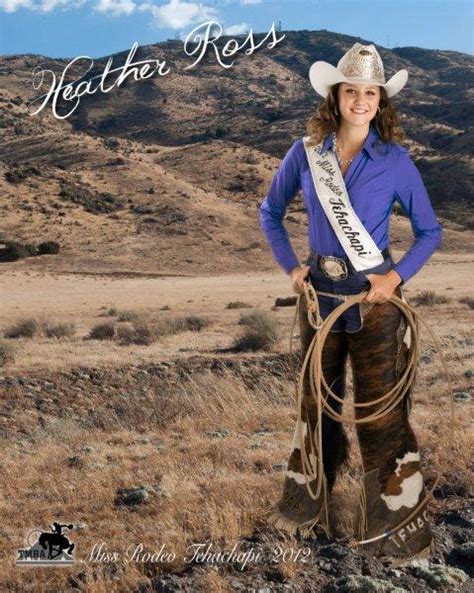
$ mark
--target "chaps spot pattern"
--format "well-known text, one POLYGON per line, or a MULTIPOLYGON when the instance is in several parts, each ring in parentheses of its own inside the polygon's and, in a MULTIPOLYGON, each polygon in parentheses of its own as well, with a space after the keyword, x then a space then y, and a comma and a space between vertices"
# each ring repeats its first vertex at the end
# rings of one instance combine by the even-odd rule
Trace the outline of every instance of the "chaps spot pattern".
MULTIPOLYGON (((359 539, 370 539, 394 528, 411 514, 426 495, 421 468, 417 441, 409 422, 411 391, 410 389, 398 406, 378 420, 357 425, 357 434, 365 473, 362 497, 362 506, 359 517, 359 539)), ((410 344, 409 328, 400 310, 392 303, 377 304, 364 319, 364 326, 359 332, 347 335, 354 379, 354 396, 356 402, 370 402, 387 392, 396 384, 406 367, 410 344)), ((362 550, 371 555, 401 558, 428 555, 432 539, 426 508, 419 509, 406 526, 386 538, 364 546, 362 550)), ((377 405, 356 410, 356 416, 361 417, 377 410, 377 405)))

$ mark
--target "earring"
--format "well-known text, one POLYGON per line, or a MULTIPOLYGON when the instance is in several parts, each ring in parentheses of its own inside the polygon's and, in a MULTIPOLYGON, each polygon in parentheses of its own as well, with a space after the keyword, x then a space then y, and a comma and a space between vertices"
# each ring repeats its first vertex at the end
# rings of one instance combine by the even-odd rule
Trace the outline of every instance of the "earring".
POLYGON ((381 112, 380 105, 377 109, 377 111, 380 115, 381 112))
POLYGON ((336 105, 335 110, 335 114, 338 115, 339 113, 336 105))

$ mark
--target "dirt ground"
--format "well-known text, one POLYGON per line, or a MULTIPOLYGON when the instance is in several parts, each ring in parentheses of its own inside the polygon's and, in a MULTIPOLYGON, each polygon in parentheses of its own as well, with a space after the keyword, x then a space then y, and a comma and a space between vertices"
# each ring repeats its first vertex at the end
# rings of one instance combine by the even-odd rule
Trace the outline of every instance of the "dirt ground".
MULTIPOLYGON (((41 338, 35 340, 21 339, 15 341, 21 345, 22 352, 8 372, 22 372, 32 368, 56 369, 77 364, 103 366, 165 359, 228 347, 235 335, 236 324, 242 310, 225 308, 231 301, 242 301, 254 308, 270 311, 277 297, 292 296, 292 290, 288 278, 283 272, 267 273, 250 272, 246 274, 185 277, 156 277, 138 274, 134 277, 30 272, 10 270, 0 277, 0 292, 2 296, 2 330, 19 320, 34 317, 61 322, 74 322, 77 328, 76 335, 67 341, 41 338), (167 315, 201 315, 213 322, 202 331, 169 336, 150 346, 125 347, 99 341, 84 341, 92 326, 104 320, 106 310, 114 307, 118 311, 154 312, 168 306, 167 315)), ((432 290, 455 301, 464 296, 472 296, 474 286, 472 281, 473 257, 459 254, 435 254, 428 264, 406 284, 405 293, 408 299, 421 290, 432 290)), ((280 308, 273 311, 281 325, 281 339, 276 350, 286 351, 294 309, 280 308)))

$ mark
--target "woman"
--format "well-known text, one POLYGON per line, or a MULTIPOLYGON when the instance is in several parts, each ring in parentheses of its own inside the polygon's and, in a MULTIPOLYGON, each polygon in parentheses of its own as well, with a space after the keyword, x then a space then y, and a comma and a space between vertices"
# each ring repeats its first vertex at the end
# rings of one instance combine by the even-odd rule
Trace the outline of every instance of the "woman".
MULTIPOLYGON (((339 61, 337 67, 325 62, 315 62, 310 69, 310 83, 324 99, 307 126, 308 135, 293 144, 283 160, 260 207, 260 222, 275 259, 289 276, 295 293, 301 294, 299 316, 302 353, 306 353, 315 331, 308 321, 303 283, 307 281, 323 293, 347 295, 368 291, 365 301, 348 309, 332 327, 322 354, 322 367, 326 383, 339 398, 344 398, 345 361, 350 357, 353 373, 355 403, 369 403, 387 393, 398 381, 406 367, 410 345, 410 332, 403 314, 390 300, 393 295, 403 296, 400 287, 419 271, 440 243, 441 231, 421 176, 405 148, 396 143, 402 137, 395 108, 390 99, 405 86, 408 76, 407 70, 399 70, 386 84, 382 61, 374 45, 355 44, 339 61), (308 217, 308 235, 310 253, 305 265, 300 265, 282 221, 287 207, 299 189, 303 190, 308 217), (415 241, 399 262, 394 263, 389 250, 389 215, 396 200, 410 217, 415 241)), ((412 515, 425 496, 417 441, 409 422, 409 390, 398 406, 380 419, 356 425, 364 472, 359 538, 371 541, 363 549, 379 557, 401 560, 429 554, 432 538, 426 509, 423 505, 406 526, 390 533, 412 515)), ((322 424, 323 488, 315 501, 308 493, 301 463, 301 437, 309 456, 316 423, 315 403, 310 394, 309 376, 306 372, 300 424, 296 426, 281 499, 268 518, 272 524, 293 533, 298 529, 307 535, 317 523, 329 531, 328 500, 339 470, 348 457, 348 440, 341 424, 324 414, 322 424)), ((323 320, 341 303, 340 299, 318 294, 319 306, 323 320)), ((356 410, 357 419, 374 411, 375 405, 356 410)), ((328 403, 340 413, 341 404, 329 396, 328 403)))

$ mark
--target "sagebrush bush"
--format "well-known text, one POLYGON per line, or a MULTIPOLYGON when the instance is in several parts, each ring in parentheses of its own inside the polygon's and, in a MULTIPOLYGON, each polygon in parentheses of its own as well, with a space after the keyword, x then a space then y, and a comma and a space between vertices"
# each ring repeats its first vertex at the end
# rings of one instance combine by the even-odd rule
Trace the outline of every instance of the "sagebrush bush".
POLYGON ((117 328, 117 337, 121 345, 128 345, 132 344, 145 345, 149 345, 155 342, 158 337, 155 327, 149 322, 141 320, 128 325, 122 325, 117 328))
POLYGON ((71 337, 76 334, 76 328, 74 322, 60 322, 56 323, 48 322, 44 324, 43 330, 46 336, 51 338, 54 337, 56 338, 71 337))
POLYGON ((115 334, 115 327, 113 323, 107 322, 109 323, 103 323, 95 325, 90 331, 88 338, 90 339, 103 340, 112 339, 115 334))
POLYGON ((231 301, 233 302, 229 302, 226 306, 227 309, 250 308, 253 306, 249 304, 242 301, 231 301))
POLYGON ((275 306, 278 307, 282 307, 295 306, 297 302, 297 296, 295 295, 296 296, 284 297, 280 297, 276 298, 275 302, 275 306))
POLYGON ((1 260, 6 261, 16 261, 23 258, 33 256, 37 254, 37 249, 34 244, 26 243, 22 243, 13 241, 5 242, 5 246, 0 252, 0 256, 1 260))
POLYGON ((255 311, 241 317, 239 324, 245 326, 245 330, 243 334, 234 341, 233 349, 236 351, 255 351, 260 350, 269 351, 278 339, 278 323, 269 313, 260 311, 255 311))
POLYGON ((139 315, 136 311, 130 310, 126 310, 118 313, 118 319, 116 319, 120 322, 129 322, 133 321, 138 320, 139 316, 139 315))
POLYGON ((474 297, 465 296, 460 298, 459 299, 459 303, 468 305, 468 306, 470 309, 474 309, 474 297))
POLYGON ((17 322, 13 325, 6 329, 4 336, 7 338, 13 339, 25 337, 26 338, 32 338, 39 333, 41 329, 40 325, 36 319, 32 318, 28 318, 17 322))
POLYGON ((416 295, 411 299, 415 306, 433 306, 439 304, 444 304, 449 302, 449 300, 446 296, 442 295, 438 295, 435 291, 429 290, 425 290, 416 295))
POLYGON ((37 249, 37 253, 38 255, 49 254, 55 254, 59 253, 60 249, 60 245, 58 242, 52 241, 46 241, 39 244, 37 249))
POLYGON ((184 322, 185 330, 194 331, 201 331, 205 327, 206 327, 210 324, 210 320, 199 316, 192 315, 184 318, 184 322))
POLYGON ((9 363, 14 362, 15 359, 16 349, 13 345, 6 342, 0 341, 0 367, 2 367, 9 363))

